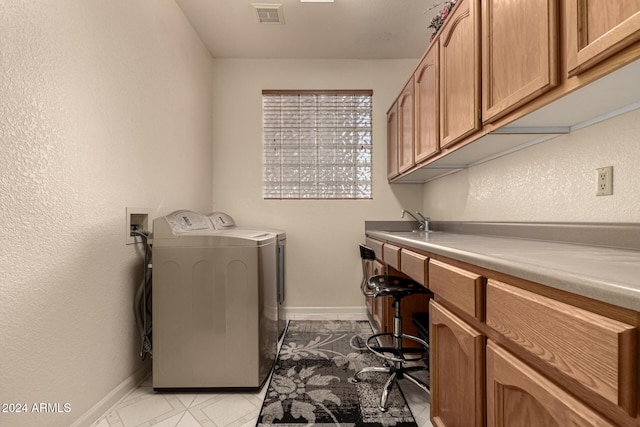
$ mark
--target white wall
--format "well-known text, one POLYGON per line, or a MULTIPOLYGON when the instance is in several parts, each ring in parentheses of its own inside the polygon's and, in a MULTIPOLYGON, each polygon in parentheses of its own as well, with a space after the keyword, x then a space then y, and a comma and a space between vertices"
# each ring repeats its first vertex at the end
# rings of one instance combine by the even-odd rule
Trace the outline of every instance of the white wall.
POLYGON ((421 185, 389 186, 386 180, 386 112, 416 64, 416 59, 400 60, 231 60, 215 59, 214 64, 214 159, 213 167, 214 209, 228 212, 241 225, 258 225, 284 229, 287 233, 287 305, 291 307, 338 307, 363 305, 363 298, 358 289, 361 273, 357 244, 363 241, 365 220, 384 220, 399 218, 402 207, 414 210, 422 206, 421 185), (373 89, 373 200, 262 200, 262 114, 261 93, 262 89, 373 89))
POLYGON ((0 3, 0 213, 3 225, 0 229, 0 402, 70 403, 70 414, 0 414, 0 426, 68 426, 129 377, 150 367, 138 360, 139 347, 131 302, 141 277, 141 255, 137 247, 125 245, 125 206, 151 208, 151 218, 184 207, 207 211, 212 207, 211 147, 212 81, 210 56, 173 1, 77 0, 35 1, 6 0, 0 3))
POLYGON ((640 163, 640 109, 628 113, 497 159, 424 184, 424 210, 433 220, 480 221, 557 221, 580 222, 640 222, 640 182, 638 170, 640 163), (596 196, 596 167, 614 166, 613 196, 596 196))

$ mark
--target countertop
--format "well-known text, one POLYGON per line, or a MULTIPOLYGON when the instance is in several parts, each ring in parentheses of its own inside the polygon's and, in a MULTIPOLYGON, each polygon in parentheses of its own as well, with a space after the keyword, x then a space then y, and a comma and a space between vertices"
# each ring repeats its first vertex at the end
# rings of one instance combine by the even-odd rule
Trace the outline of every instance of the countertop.
POLYGON ((640 312, 640 251, 585 245, 514 238, 440 232, 383 231, 367 230, 366 234, 372 238, 393 242, 401 246, 422 250, 535 282, 555 288, 640 312))

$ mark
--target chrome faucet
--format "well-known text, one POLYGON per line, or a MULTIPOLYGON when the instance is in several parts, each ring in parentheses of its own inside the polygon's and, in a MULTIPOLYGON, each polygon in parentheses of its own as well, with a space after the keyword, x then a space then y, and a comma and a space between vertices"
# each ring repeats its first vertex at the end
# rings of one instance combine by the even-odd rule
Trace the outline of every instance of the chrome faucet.
POLYGON ((418 211, 416 211, 416 214, 420 216, 420 219, 419 219, 409 211, 403 210, 402 210, 401 214, 401 218, 404 218, 405 213, 407 213, 416 220, 419 224, 419 225, 418 229, 422 231, 429 231, 430 219, 431 218, 426 217, 426 218, 418 211))

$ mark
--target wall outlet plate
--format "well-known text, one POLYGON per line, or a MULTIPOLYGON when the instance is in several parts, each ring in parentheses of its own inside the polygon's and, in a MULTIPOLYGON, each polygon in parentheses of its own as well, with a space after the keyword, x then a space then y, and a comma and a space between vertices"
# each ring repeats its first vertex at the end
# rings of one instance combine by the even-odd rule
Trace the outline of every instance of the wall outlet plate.
POLYGON ((151 223, 149 220, 150 209, 146 208, 140 208, 126 207, 126 226, 125 231, 126 235, 126 239, 125 243, 128 245, 130 244, 143 243, 144 241, 142 237, 130 234, 132 230, 147 231, 145 232, 151 233, 151 223))
POLYGON ((613 166, 607 166, 609 167, 597 168, 597 190, 596 195, 599 196, 612 195, 613 193, 612 189, 613 181, 613 166))

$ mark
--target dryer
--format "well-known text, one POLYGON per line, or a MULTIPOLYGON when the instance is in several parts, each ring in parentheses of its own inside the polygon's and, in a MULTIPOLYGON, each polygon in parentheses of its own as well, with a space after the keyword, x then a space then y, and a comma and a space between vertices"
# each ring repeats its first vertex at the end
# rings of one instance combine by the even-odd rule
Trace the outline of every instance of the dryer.
POLYGON ((266 380, 276 358, 278 333, 277 322, 269 321, 273 316, 273 307, 277 305, 277 270, 273 267, 277 262, 277 238, 276 234, 252 233, 225 233, 216 230, 208 216, 192 211, 182 210, 153 220, 153 389, 260 388, 266 380))

